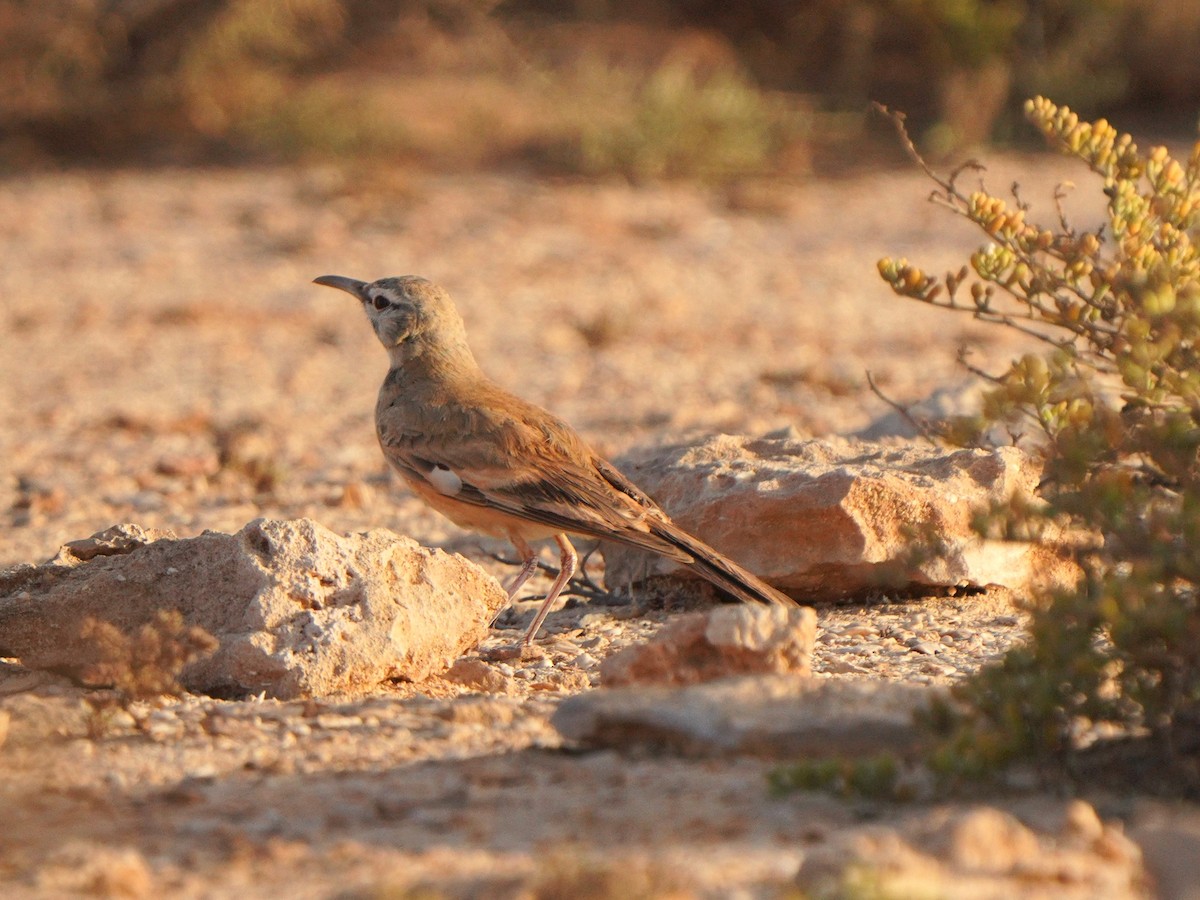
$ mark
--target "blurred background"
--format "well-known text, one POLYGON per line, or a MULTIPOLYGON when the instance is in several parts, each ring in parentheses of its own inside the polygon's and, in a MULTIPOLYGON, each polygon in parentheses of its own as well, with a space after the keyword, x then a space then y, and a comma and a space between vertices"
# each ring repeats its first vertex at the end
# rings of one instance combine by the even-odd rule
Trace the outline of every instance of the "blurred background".
POLYGON ((462 310, 484 371, 573 423, 606 454, 708 434, 888 435, 896 415, 870 387, 908 404, 948 390, 944 413, 972 411, 979 385, 959 366, 958 352, 997 372, 1024 346, 972 321, 894 297, 875 271, 879 256, 906 256, 933 271, 959 267, 981 237, 926 200, 930 185, 868 102, 904 109, 923 152, 940 163, 978 151, 996 192, 1019 180, 1039 216, 1057 221, 1056 185, 1079 181, 1065 206, 1080 228, 1099 222, 1107 199, 1081 166, 1049 152, 1020 115, 1022 99, 1039 91, 1087 116, 1105 115, 1143 140, 1191 144, 1200 107, 1200 0, 382 0, 0 0, 0 523, 0 562, 48 558, 58 545, 124 521, 179 531, 236 530, 256 515, 311 516, 342 531, 384 525, 437 543, 461 538, 391 482, 373 435, 372 407, 387 361, 353 303, 309 282, 325 272, 363 278, 417 272, 446 285, 462 310))
POLYGON ((720 178, 750 173, 822 173, 896 150, 892 141, 863 141, 868 100, 880 101, 909 112, 924 150, 936 156, 990 140, 1029 140, 1017 125, 1021 99, 1041 92, 1087 116, 1119 114, 1124 127, 1193 133, 1200 91, 1200 1, 1177 0, 716 0, 2 0, 0 9, 0 167, 9 172, 48 163, 170 164, 375 159, 441 172, 502 168, 545 174, 720 178))

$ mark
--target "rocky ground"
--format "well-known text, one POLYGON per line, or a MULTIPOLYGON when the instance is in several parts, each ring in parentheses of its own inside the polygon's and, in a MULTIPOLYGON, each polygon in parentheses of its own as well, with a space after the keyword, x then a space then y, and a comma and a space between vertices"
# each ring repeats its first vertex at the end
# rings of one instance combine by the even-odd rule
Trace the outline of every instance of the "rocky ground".
MULTIPOLYGON (((884 253, 955 269, 977 236, 924 200, 929 185, 910 170, 867 173, 835 181, 745 184, 735 190, 536 181, 513 176, 426 178, 277 169, 74 173, 9 178, 0 189, 0 460, 0 565, 47 560, 61 544, 125 521, 193 536, 208 528, 233 533, 255 517, 311 518, 338 532, 384 527, 465 554, 504 578, 506 547, 460 533, 410 498, 385 472, 370 420, 385 357, 350 299, 308 283, 317 275, 423 274, 448 286, 463 311, 477 356, 497 380, 564 416, 609 454, 719 432, 846 436, 888 416, 865 376, 905 403, 966 382, 955 351, 969 345, 975 365, 996 368, 1023 348, 1012 336, 891 296, 873 270, 884 253)), ((809 793, 773 796, 767 776, 786 759, 766 753, 678 752, 641 746, 581 749, 550 722, 563 700, 594 692, 603 659, 654 634, 679 612, 636 597, 615 604, 577 599, 550 617, 533 659, 489 662, 472 677, 383 684, 371 694, 288 702, 191 696, 107 714, 99 728, 86 692, 57 677, 0 662, 1 887, 5 896, 356 897, 796 896, 1099 897, 1194 896, 1200 815, 1193 807, 1106 792, 1075 799, 1030 785, 1002 796, 894 803, 809 793)), ((820 607, 813 679, 869 685, 952 684, 1020 639, 1021 616, 1007 593, 958 597, 890 597, 820 607)), ((1067 208, 1085 225, 1099 208, 1084 172, 1050 157, 998 157, 987 180, 999 191, 1016 179, 1048 219, 1052 185, 1070 178, 1082 186, 1067 208)), ((526 601, 482 647, 513 641, 535 606, 526 601)))

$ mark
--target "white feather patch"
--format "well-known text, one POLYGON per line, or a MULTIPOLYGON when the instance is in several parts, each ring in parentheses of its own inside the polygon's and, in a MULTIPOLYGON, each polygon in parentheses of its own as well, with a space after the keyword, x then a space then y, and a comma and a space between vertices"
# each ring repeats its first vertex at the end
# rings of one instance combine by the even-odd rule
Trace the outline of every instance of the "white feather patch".
POLYGON ((447 467, 439 464, 433 467, 426 475, 427 481, 440 493, 447 496, 454 496, 462 490, 462 480, 458 475, 447 467))

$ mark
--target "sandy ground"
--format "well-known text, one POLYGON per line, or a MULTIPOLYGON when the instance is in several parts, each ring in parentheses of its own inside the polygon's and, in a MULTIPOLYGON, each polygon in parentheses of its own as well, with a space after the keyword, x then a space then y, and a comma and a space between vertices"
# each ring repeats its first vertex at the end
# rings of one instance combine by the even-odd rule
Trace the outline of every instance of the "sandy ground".
MULTIPOLYGON (((388 477, 374 439, 370 416, 386 358, 351 299, 308 282, 330 272, 366 279, 414 272, 443 283, 459 302, 479 361, 504 385, 556 411, 609 454, 690 435, 794 428, 802 436, 853 433, 888 412, 867 386, 866 371, 892 396, 907 403, 968 379, 955 360, 959 345, 972 346, 976 364, 997 369, 1023 347, 1008 334, 892 296, 874 271, 885 253, 955 269, 978 236, 924 199, 930 187, 915 171, 873 172, 842 180, 750 185, 737 192, 692 187, 548 182, 501 176, 426 178, 272 169, 255 171, 76 172, 12 178, 0 184, 0 516, 0 564, 43 561, 62 543, 124 521, 193 535, 205 529, 236 530, 255 516, 310 516, 339 531, 385 526, 471 555, 500 576, 510 572, 483 552, 502 548, 463 534, 420 506, 388 477)), ((458 896, 583 896, 598 884, 610 896, 780 896, 812 848, 880 824, 902 835, 958 808, 855 803, 817 794, 770 798, 765 760, 699 760, 564 752, 547 718, 561 697, 591 687, 587 677, 502 697, 481 696, 444 683, 382 687, 377 695, 305 705, 186 697, 151 713, 149 728, 115 721, 101 738, 86 737, 86 709, 76 688, 0 663, 0 703, 10 717, 0 788, 7 823, 0 836, 0 891, 7 896, 65 896, 80 891, 123 896, 418 896, 417 888, 458 896)), ((820 676, 954 681, 1019 637, 1019 619, 988 606, 919 599, 876 607, 824 609, 820 676), (880 634, 988 634, 963 646, 951 665, 878 651, 880 634)), ((1049 221, 1052 185, 1087 174, 1051 156, 995 158, 988 184, 1004 191, 1015 177, 1049 221)), ((665 612, 581 609, 552 614, 546 634, 618 631, 631 641, 655 629, 665 612)), ((1130 797, 1097 801, 1102 814, 1129 824, 1183 815, 1130 797)), ((1038 882, 1038 896, 1096 896, 1092 881, 1038 882)), ((998 875, 969 896, 1011 896, 1012 882, 998 875)), ((1085 225, 1098 205, 1082 196, 1069 206, 1085 225)), ((1140 896, 1146 887, 1135 879, 1112 896, 1140 896)))

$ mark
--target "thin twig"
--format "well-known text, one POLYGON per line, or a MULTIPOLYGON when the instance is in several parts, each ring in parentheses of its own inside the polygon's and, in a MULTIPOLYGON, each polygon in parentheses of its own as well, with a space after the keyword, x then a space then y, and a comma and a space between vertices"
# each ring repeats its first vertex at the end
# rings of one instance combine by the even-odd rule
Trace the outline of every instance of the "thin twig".
POLYGON ((963 203, 967 199, 959 192, 956 186, 957 179, 966 171, 986 171, 986 167, 974 160, 968 160, 958 166, 946 177, 941 176, 931 168, 917 149, 907 130, 905 113, 898 111, 894 111, 885 105, 874 101, 871 105, 875 111, 891 121, 902 145, 910 157, 945 193, 944 200, 953 207, 952 199, 963 203))
POLYGON ((882 401, 894 410, 917 431, 919 435, 935 447, 938 445, 926 423, 922 422, 912 415, 911 411, 905 406, 885 395, 876 383, 871 372, 868 369, 865 373, 870 390, 882 401))
POLYGON ((994 384, 1001 384, 1003 381, 1003 377, 994 375, 983 370, 968 361, 967 357, 970 351, 965 347, 960 347, 957 354, 957 362, 970 373, 994 384))
POLYGON ((1056 208, 1060 226, 1064 235, 1072 239, 1075 237, 1075 233, 1068 220, 1063 202, 1067 196, 1068 189, 1075 187, 1074 182, 1060 182, 1056 187, 1053 197, 1056 208))
POLYGON ((1014 180, 1010 187, 1010 191, 1019 210, 1027 212, 1031 209, 1030 204, 1022 199, 1020 192, 1020 183, 1014 180))

